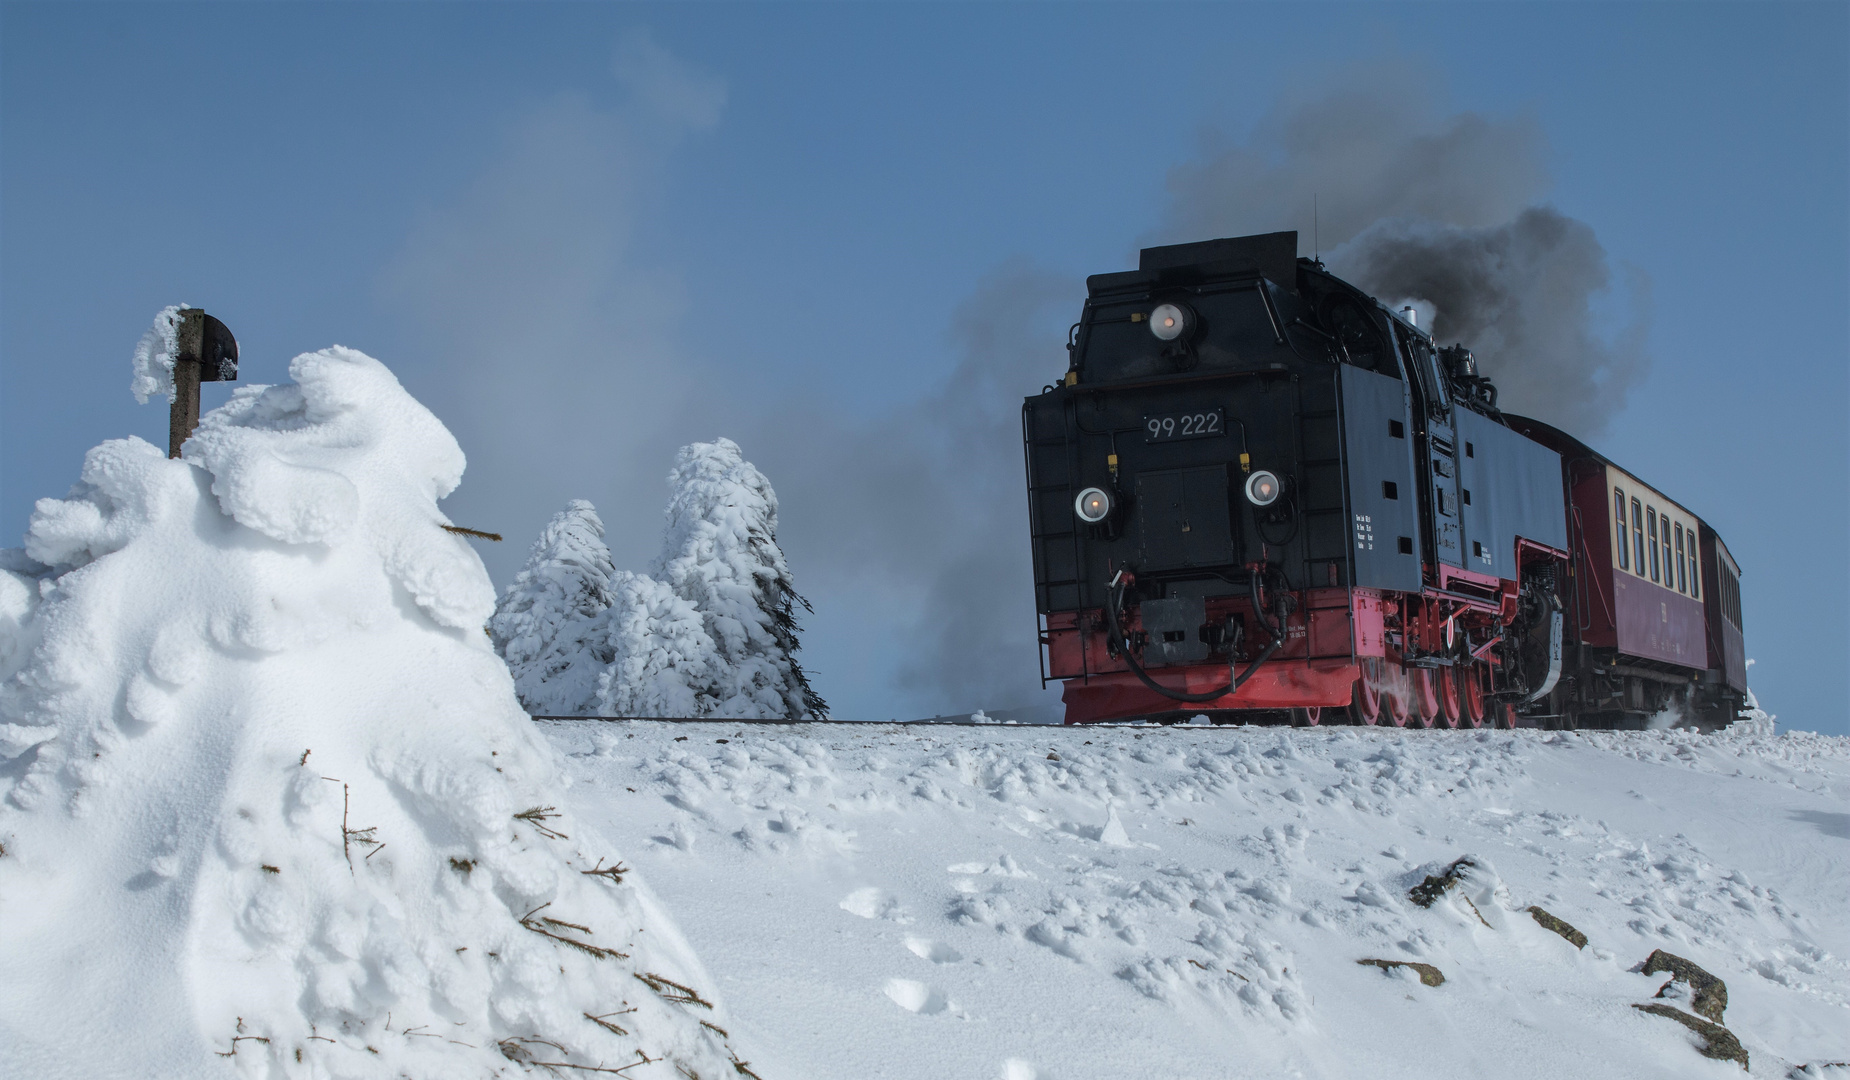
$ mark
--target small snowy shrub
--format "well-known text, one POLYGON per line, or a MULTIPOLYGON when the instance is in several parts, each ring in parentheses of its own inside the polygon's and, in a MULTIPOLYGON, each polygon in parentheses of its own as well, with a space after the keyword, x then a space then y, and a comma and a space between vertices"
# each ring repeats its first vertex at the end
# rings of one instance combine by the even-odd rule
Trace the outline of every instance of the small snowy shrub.
POLYGON ((504 593, 487 627, 496 649, 508 663, 518 697, 529 712, 538 715, 584 715, 595 711, 600 676, 614 659, 600 617, 612 605, 615 570, 603 538, 605 529, 591 502, 576 499, 550 521, 533 546, 526 564, 504 593))
POLYGON ((700 678, 689 675, 700 715, 799 720, 826 715, 826 703, 814 692, 794 655, 799 647, 794 608, 809 606, 796 592, 790 571, 776 539, 778 501, 766 477, 742 457, 738 445, 725 438, 682 447, 669 480, 673 493, 667 512, 667 531, 654 576, 699 612, 713 651, 700 678))

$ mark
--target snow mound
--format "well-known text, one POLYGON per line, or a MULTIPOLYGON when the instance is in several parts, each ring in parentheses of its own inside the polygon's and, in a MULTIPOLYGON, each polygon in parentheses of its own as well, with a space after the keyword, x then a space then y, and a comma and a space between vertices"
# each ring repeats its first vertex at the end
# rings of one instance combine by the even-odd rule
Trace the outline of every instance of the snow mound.
POLYGON ((623 1068, 630 1078, 736 1075, 711 983, 675 928, 615 852, 569 813, 558 758, 519 708, 508 672, 482 630, 495 598, 481 562, 436 506, 460 482, 465 458, 449 432, 375 359, 339 347, 295 358, 289 385, 244 388, 205 419, 178 462, 138 438, 106 442, 91 451, 69 496, 39 501, 23 548, 0 556, 0 1020, 12 1075, 412 1077, 522 1076, 623 1068))

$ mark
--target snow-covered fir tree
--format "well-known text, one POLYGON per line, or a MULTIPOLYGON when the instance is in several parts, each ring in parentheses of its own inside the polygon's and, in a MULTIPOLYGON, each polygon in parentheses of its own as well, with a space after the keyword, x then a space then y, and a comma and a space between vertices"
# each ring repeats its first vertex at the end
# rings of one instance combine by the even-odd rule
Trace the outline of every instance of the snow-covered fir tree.
MULTIPOLYGON (((694 710, 686 714, 800 720, 826 715, 826 703, 811 687, 795 656, 799 646, 795 607, 810 608, 795 589, 791 573, 776 538, 778 502, 769 480, 743 457, 736 443, 723 438, 711 443, 696 443, 681 448, 669 480, 673 492, 667 512, 667 532, 653 576, 698 613, 713 653, 698 675, 690 662, 678 668, 693 691, 694 710)), ((697 644, 691 635, 683 635, 685 645, 697 644)))
POLYGON ((614 563, 603 539, 605 528, 592 503, 575 499, 549 522, 532 548, 527 562, 503 595, 487 628, 498 652, 504 657, 514 678, 517 694, 529 712, 538 715, 584 715, 597 710, 600 676, 615 657, 603 617, 613 602, 614 563))
POLYGON ((717 652, 700 613, 691 602, 676 595, 669 586, 644 575, 620 572, 612 584, 614 599, 598 627, 613 658, 597 678, 597 713, 608 716, 677 717, 706 715, 710 710, 711 694, 702 694, 712 682, 717 652))

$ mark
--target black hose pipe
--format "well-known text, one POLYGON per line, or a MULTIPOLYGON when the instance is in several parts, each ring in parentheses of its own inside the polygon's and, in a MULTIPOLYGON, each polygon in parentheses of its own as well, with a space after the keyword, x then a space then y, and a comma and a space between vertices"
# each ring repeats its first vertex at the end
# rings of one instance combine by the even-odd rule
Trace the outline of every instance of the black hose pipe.
POLYGON ((1170 699, 1192 703, 1202 703, 1216 700, 1237 690, 1284 644, 1284 620, 1282 610, 1278 628, 1274 628, 1266 617, 1260 603, 1258 575, 1251 577, 1251 595, 1256 616, 1271 635, 1271 641, 1241 674, 1234 671, 1236 661, 1229 655, 1230 683, 1216 690, 1194 693, 1167 688, 1156 682, 1137 661, 1120 626, 1120 607, 1121 585, 1107 587, 1108 631, 1113 644, 1117 646, 1133 674, 1149 689, 1170 699))

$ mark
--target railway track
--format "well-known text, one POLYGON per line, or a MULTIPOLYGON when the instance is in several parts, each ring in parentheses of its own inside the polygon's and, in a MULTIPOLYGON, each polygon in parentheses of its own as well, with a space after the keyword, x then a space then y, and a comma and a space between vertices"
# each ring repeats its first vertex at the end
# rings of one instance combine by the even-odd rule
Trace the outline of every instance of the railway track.
MULTIPOLYGON (((1259 726, 1291 726, 1286 724, 1192 724, 1182 721, 1130 720, 1088 723, 1079 725, 1024 723, 1009 721, 980 722, 967 719, 932 718, 904 721, 825 719, 796 721, 780 719, 750 719, 715 717, 618 716, 589 715, 530 715, 533 721, 588 721, 611 722, 635 721, 683 724, 783 727, 814 725, 905 727, 942 726, 992 727, 1018 729, 1057 729, 1078 731, 1108 728, 1200 728, 1259 726)), ((1391 725, 1381 725, 1383 730, 1392 730, 1391 725)))
MULTIPOLYGON (((951 726, 994 727, 1065 727, 1060 724, 1026 724, 996 721, 985 723, 965 719, 959 720, 937 718, 906 721, 819 719, 796 721, 780 719, 750 719, 715 717, 613 716, 591 715, 531 715, 531 719, 537 721, 600 721, 604 722, 639 721, 686 724, 710 724, 789 727, 816 724, 870 726, 951 726)), ((1163 726, 1152 724, 1124 723, 1109 726, 1163 726)))

